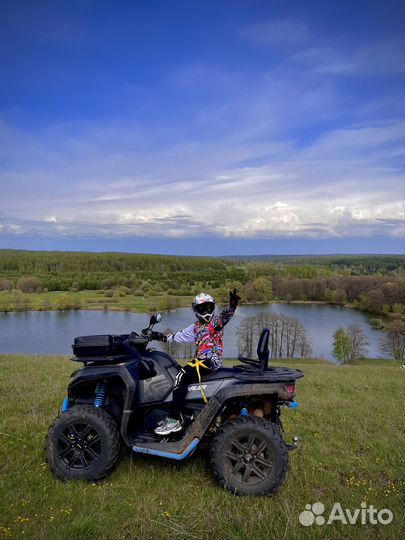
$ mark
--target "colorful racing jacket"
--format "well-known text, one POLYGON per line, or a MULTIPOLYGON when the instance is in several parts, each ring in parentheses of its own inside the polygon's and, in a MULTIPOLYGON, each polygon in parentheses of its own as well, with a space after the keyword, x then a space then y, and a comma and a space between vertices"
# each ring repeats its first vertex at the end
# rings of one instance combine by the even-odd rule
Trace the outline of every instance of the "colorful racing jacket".
POLYGON ((214 369, 218 368, 222 365, 223 343, 222 345, 224 327, 234 315, 234 310, 228 306, 218 315, 214 315, 209 323, 204 323, 201 321, 197 321, 184 329, 167 336, 167 341, 170 342, 174 341, 179 343, 196 342, 196 350, 195 357, 206 362, 207 367, 214 369))

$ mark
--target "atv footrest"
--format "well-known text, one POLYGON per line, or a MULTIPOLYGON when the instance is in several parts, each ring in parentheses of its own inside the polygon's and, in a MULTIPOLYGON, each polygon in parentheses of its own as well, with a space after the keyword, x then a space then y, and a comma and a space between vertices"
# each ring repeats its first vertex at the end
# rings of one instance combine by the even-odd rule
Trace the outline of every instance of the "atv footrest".
MULTIPOLYGON (((163 443, 160 448, 153 447, 146 445, 133 445, 132 449, 134 452, 164 457, 177 460, 181 460, 185 458, 195 449, 199 442, 199 438, 194 438, 186 448, 182 451, 177 451, 169 450, 173 443, 163 443), (165 450, 165 446, 168 448, 165 450)), ((180 450, 180 444, 178 449, 180 450)))

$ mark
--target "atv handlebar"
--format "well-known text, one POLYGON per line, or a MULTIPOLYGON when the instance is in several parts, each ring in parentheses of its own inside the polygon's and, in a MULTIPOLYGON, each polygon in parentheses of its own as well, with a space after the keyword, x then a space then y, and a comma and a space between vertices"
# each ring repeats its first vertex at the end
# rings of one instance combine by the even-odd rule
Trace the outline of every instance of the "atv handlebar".
POLYGON ((154 331, 149 328, 142 330, 142 335, 149 340, 166 341, 166 337, 164 333, 154 331))
POLYGON ((133 331, 129 336, 128 341, 130 345, 141 346, 146 346, 151 340, 165 341, 165 335, 159 332, 152 331, 153 326, 161 321, 161 316, 158 312, 158 314, 152 315, 149 323, 149 327, 145 328, 141 330, 141 335, 133 331))
POLYGON ((141 332, 142 336, 143 337, 149 341, 153 340, 164 341, 165 341, 165 335, 160 332, 156 332, 152 330, 153 326, 161 321, 162 318, 160 313, 159 313, 152 315, 150 318, 149 326, 148 328, 144 328, 141 332))
POLYGON ((130 344, 137 345, 147 345, 150 341, 155 340, 161 341, 161 336, 164 335, 158 332, 155 332, 149 328, 141 330, 141 335, 137 334, 136 332, 132 332, 129 336, 128 340, 130 344))
POLYGON ((149 343, 150 339, 146 336, 143 335, 141 336, 135 332, 133 332, 128 336, 128 341, 130 345, 141 346, 145 346, 149 343))

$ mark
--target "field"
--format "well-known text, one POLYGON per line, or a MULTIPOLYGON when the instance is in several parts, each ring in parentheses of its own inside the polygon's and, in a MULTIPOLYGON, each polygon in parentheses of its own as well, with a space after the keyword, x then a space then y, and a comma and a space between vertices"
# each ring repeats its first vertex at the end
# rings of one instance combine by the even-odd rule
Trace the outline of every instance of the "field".
POLYGON ((269 539, 364 538, 395 539, 404 537, 403 506, 404 437, 404 408, 403 404, 405 371, 396 362, 365 360, 354 366, 338 366, 314 360, 278 362, 298 367, 305 372, 305 378, 297 383, 299 409, 286 409, 283 413, 287 441, 295 434, 301 439, 300 448, 290 454, 289 474, 285 483, 274 496, 266 498, 238 498, 220 488, 213 479, 203 454, 196 454, 186 462, 175 463, 161 459, 133 455, 125 448, 117 467, 109 478, 97 484, 63 483, 54 479, 45 465, 42 447, 45 434, 65 393, 68 377, 75 367, 66 357, 7 355, 0 355, 0 538, 63 539, 114 539, 127 538, 150 539, 269 539), (388 508, 395 514, 393 521, 386 525, 336 523, 303 527, 298 519, 306 504, 318 502, 324 503, 326 518, 335 502, 353 511, 364 502, 379 509, 388 508))

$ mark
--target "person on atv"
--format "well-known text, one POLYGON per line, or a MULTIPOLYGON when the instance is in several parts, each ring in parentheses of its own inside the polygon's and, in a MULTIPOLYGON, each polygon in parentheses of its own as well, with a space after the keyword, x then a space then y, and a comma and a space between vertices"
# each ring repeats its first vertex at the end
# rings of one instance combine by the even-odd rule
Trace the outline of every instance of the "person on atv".
POLYGON ((187 363, 187 365, 181 368, 176 378, 173 390, 173 399, 169 416, 158 424, 155 433, 162 436, 181 431, 183 427, 182 410, 189 383, 199 381, 204 401, 207 401, 201 382, 200 368, 204 368, 203 374, 209 374, 221 367, 223 350, 222 341, 224 327, 233 316, 240 299, 235 288, 229 295, 229 305, 218 315, 214 315, 215 305, 215 299, 207 293, 200 293, 194 299, 192 305, 193 310, 198 320, 184 329, 168 335, 158 333, 157 339, 167 342, 196 342, 196 348, 195 359, 187 363))

